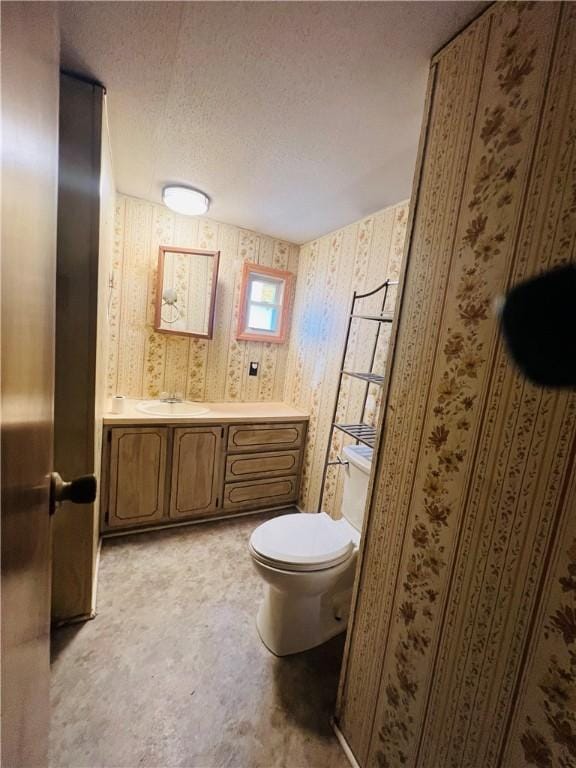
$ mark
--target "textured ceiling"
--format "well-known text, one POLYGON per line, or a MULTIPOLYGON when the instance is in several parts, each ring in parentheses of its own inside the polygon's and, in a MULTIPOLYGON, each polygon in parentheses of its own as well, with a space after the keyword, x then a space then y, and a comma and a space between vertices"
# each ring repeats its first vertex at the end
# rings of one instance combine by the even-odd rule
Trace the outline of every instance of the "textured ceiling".
POLYGON ((409 196, 422 114, 429 59, 433 53, 482 9, 484 2, 67 2, 60 4, 64 68, 100 80, 107 88, 113 159, 118 191, 159 202, 163 184, 180 181, 200 188, 212 198, 211 217, 297 242, 304 242, 409 196))

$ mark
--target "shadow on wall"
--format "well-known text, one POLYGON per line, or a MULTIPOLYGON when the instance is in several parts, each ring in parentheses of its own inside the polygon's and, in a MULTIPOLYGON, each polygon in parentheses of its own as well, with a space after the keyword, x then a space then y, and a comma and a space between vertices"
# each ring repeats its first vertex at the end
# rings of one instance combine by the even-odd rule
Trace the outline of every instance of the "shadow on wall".
POLYGON ((60 627, 53 628, 51 633, 50 656, 50 664, 56 662, 59 656, 82 630, 86 625, 85 621, 81 623, 75 623, 60 627))
POLYGON ((287 712, 298 727, 314 734, 321 739, 333 740, 334 736, 330 723, 335 707, 339 676, 346 634, 342 633, 323 645, 306 652, 276 659, 273 672, 275 691, 284 717, 287 712))

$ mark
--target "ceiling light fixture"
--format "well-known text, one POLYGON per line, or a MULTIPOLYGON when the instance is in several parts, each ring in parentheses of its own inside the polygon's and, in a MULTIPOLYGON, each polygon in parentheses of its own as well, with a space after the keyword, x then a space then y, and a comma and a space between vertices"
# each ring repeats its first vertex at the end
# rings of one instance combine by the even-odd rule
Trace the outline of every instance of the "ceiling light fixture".
POLYGON ((200 191, 187 187, 174 185, 164 187, 163 192, 163 200, 165 205, 172 210, 178 213, 191 216, 204 214, 208 211, 210 204, 210 200, 207 195, 200 191))

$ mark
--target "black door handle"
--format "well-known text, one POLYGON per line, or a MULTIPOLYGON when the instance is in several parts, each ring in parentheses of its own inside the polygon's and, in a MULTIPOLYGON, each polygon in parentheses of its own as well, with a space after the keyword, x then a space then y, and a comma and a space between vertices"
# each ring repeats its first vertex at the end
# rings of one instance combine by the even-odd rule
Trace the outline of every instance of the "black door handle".
POLYGON ((76 504, 86 504, 94 502, 96 498, 97 482, 95 475, 91 474, 81 476, 69 482, 63 481, 59 473, 51 472, 50 497, 50 515, 56 511, 56 505, 64 501, 69 501, 76 504))

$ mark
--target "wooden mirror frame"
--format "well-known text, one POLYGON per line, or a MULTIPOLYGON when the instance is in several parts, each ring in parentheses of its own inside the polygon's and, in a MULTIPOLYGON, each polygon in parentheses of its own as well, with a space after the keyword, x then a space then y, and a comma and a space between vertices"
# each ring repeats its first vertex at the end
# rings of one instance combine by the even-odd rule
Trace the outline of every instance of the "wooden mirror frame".
POLYGON ((216 293, 220 254, 220 251, 212 251, 200 249, 189 249, 176 246, 163 245, 159 247, 158 265, 157 272, 155 307, 155 330, 161 333, 165 333, 177 335, 182 335, 199 338, 212 339, 214 322, 216 293), (160 327, 161 323, 161 318, 164 269, 165 255, 167 252, 172 253, 180 253, 190 255, 213 256, 214 258, 207 333, 194 333, 182 330, 173 330, 160 327))

